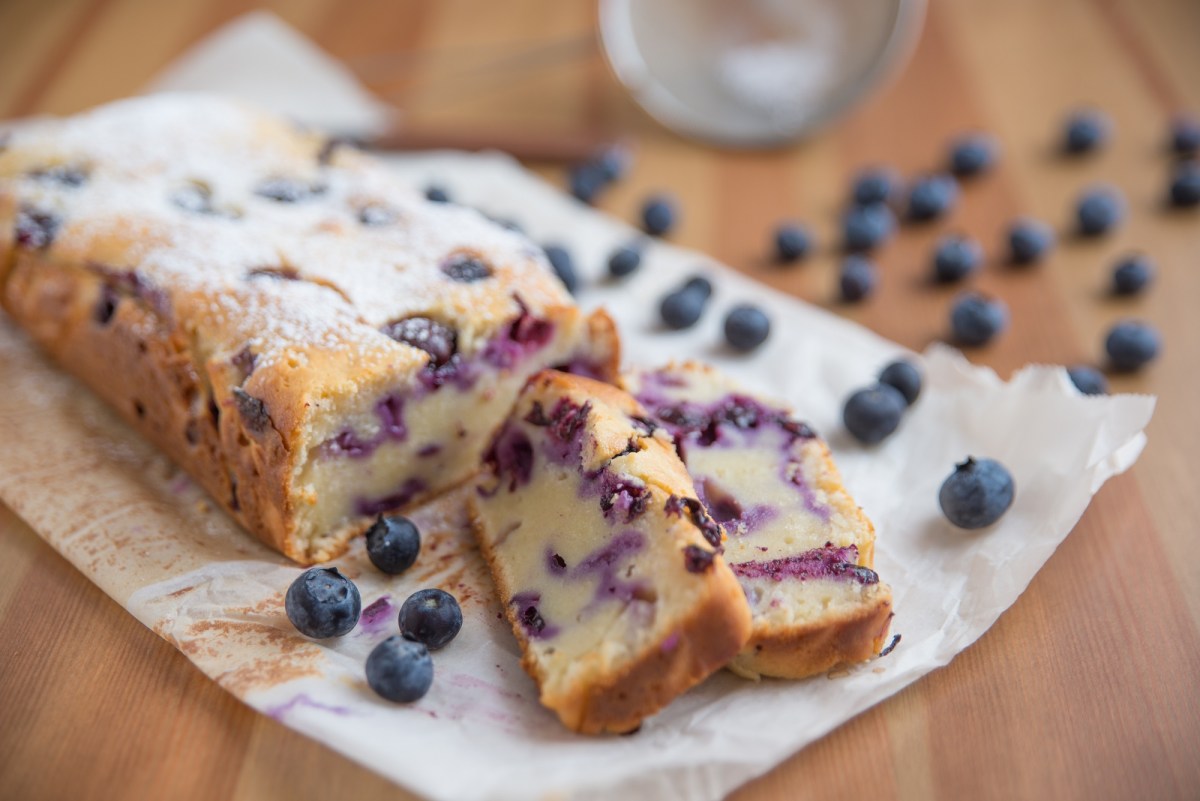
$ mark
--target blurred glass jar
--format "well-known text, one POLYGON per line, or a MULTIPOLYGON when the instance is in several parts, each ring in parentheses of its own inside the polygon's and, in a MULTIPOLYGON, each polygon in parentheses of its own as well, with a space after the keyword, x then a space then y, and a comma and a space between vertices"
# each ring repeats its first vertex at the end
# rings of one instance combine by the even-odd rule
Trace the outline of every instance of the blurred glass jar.
POLYGON ((724 145, 740 147, 767 147, 791 142, 838 117, 903 66, 917 40, 924 18, 925 0, 599 0, 599 26, 603 50, 614 73, 648 114, 676 132, 724 145))

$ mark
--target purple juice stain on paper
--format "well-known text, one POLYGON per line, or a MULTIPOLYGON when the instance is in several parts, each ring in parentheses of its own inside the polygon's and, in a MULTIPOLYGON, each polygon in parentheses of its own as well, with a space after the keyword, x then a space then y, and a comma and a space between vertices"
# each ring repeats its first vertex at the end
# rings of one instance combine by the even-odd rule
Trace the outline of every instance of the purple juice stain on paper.
POLYGON ((377 634, 393 619, 395 610, 390 601, 391 596, 385 594, 362 610, 359 626, 362 632, 368 634, 377 634))
POLYGON ((329 712, 341 716, 352 714, 352 710, 346 707, 327 704, 317 701, 305 693, 301 693, 286 702, 266 709, 265 714, 276 720, 283 720, 287 713, 298 707, 304 707, 329 712))

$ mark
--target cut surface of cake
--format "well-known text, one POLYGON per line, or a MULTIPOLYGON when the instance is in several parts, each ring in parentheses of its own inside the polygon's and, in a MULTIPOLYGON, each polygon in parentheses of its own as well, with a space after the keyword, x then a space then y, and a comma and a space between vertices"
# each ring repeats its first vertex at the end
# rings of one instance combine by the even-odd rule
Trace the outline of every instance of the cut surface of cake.
POLYGON ((621 383, 640 401, 653 421, 669 430, 705 506, 728 532, 724 555, 743 587, 754 618, 751 639, 729 667, 747 677, 803 678, 839 665, 864 661, 880 651, 891 619, 891 592, 874 571, 874 527, 843 486, 826 444, 788 409, 752 395, 709 366, 689 363, 627 373, 621 383))
POLYGON ((523 665, 539 686, 540 699, 570 729, 586 733, 625 732, 724 665, 743 647, 750 630, 749 612, 740 585, 720 554, 723 532, 703 508, 666 432, 649 422, 633 397, 610 385, 548 369, 532 378, 485 457, 486 467, 472 502, 472 516, 481 548, 491 568, 500 599, 523 651, 523 665))
POLYGON ((371 158, 230 100, 200 95, 160 95, 119 102, 76 117, 32 123, 4 135, 0 151, 0 304, 41 347, 111 404, 128 422, 191 473, 231 515, 269 544, 302 564, 331 558, 378 513, 417 501, 471 477, 488 442, 528 376, 547 366, 568 364, 608 378, 616 368, 617 342, 611 322, 601 313, 585 317, 553 274, 539 247, 466 207, 429 202, 371 158))

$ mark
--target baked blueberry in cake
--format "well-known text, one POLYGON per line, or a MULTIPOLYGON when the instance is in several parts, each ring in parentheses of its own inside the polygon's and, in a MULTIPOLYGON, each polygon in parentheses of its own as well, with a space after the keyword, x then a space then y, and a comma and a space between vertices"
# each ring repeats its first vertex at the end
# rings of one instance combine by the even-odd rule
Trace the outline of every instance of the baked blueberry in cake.
POLYGON ((158 95, 119 102, 73 118, 40 122, 15 130, 0 157, 0 303, 34 340, 192 474, 242 525, 302 564, 329 559, 378 515, 467 480, 478 468, 480 456, 530 374, 556 364, 611 378, 617 357, 615 333, 606 316, 581 314, 535 244, 462 206, 431 202, 368 157, 230 100, 198 95, 158 95))
POLYGON ((625 732, 724 665, 740 651, 749 633, 750 617, 741 587, 722 555, 723 532, 705 509, 665 430, 650 422, 632 397, 610 385, 548 369, 532 378, 485 456, 486 467, 472 502, 472 516, 482 551, 490 565, 499 596, 523 652, 523 665, 539 686, 540 699, 570 729, 586 733, 625 732))
POLYGON ((713 369, 693 362, 623 375, 622 383, 642 404, 654 422, 670 432, 706 509, 726 529, 725 558, 740 581, 751 608, 754 629, 747 645, 729 666, 740 675, 802 678, 841 664, 863 661, 880 652, 891 619, 891 591, 873 570, 874 528, 843 486, 825 443, 785 408, 749 394, 713 369))

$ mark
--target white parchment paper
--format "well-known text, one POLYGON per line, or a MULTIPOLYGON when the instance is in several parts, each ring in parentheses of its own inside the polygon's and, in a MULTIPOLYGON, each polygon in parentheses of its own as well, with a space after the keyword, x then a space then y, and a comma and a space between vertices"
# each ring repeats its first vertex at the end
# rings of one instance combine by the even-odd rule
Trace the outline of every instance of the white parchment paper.
MULTIPOLYGON (((694 357, 711 362, 755 388, 791 402, 829 440, 847 485, 878 526, 876 569, 894 589, 899 646, 888 656, 837 674, 799 682, 746 682, 723 672, 684 696, 630 737, 588 738, 569 734, 537 703, 534 684, 520 671, 518 650, 461 518, 461 499, 452 495, 416 513, 424 537, 422 555, 410 574, 392 579, 372 569, 359 542, 336 564, 360 586, 366 610, 357 629, 334 642, 314 643, 297 634, 283 614, 282 595, 300 570, 239 531, 185 476, 67 376, 53 369, 6 320, 0 321, 0 372, 7 382, 0 405, 0 498, 128 611, 180 648, 198 667, 247 703, 426 797, 451 800, 542 798, 715 799, 949 660, 984 633, 1015 600, 1071 529, 1105 479, 1128 468, 1140 453, 1155 400, 1141 396, 1081 397, 1058 368, 1029 367, 1005 383, 948 348, 935 347, 920 357, 926 389, 895 435, 875 449, 859 447, 839 431, 840 401, 903 349, 856 325, 759 285, 699 254, 658 242, 648 247, 642 271, 620 285, 602 280, 606 255, 636 234, 628 226, 575 202, 502 156, 433 153, 391 159, 401 179, 447 186, 457 200, 521 224, 535 240, 568 244, 585 278, 582 304, 606 306, 620 324, 630 365, 694 357), (396 610, 410 591, 440 585, 461 598, 466 622, 457 640, 435 655, 436 680, 428 696, 411 706, 395 706, 377 699, 364 684, 363 663, 374 645, 396 631, 396 610), (966 534, 949 527, 936 507, 937 488, 956 462, 968 454, 998 458, 1010 468, 1017 484, 1016 504, 991 530, 966 534), (697 328, 680 334, 659 331, 655 300, 701 266, 715 282, 713 304, 697 328), (747 299, 768 309, 775 328, 765 347, 746 357, 720 346, 723 309, 747 299)), ((220 37, 216 59, 202 46, 188 58, 233 73, 280 59, 320 71, 324 57, 259 23, 257 34, 220 37)), ((188 70, 189 88, 204 82, 188 70)))

